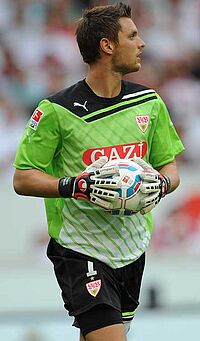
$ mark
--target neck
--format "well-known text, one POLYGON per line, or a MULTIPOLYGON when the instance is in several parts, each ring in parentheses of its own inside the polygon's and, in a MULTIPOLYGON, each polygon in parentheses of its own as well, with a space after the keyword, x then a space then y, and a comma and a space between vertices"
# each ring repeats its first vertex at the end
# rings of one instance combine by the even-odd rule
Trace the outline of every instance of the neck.
POLYGON ((121 82, 122 78, 121 74, 114 72, 108 68, 105 67, 105 65, 101 66, 101 64, 99 65, 96 64, 89 67, 89 70, 86 78, 86 82, 97 96, 109 98, 115 97, 120 94, 121 88, 121 82))

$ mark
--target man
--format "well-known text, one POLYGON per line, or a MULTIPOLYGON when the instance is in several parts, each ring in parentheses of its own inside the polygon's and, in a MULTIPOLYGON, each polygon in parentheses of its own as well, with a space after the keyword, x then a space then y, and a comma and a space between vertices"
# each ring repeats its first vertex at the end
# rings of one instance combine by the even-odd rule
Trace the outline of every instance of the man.
POLYGON ((54 265, 55 273, 62 292, 65 307, 75 319, 74 325, 80 328, 81 332, 80 340, 95 341, 125 341, 128 329, 137 307, 144 265, 145 252, 151 237, 151 211, 165 194, 173 191, 180 183, 175 158, 184 148, 170 120, 166 107, 155 91, 144 86, 123 81, 122 77, 131 72, 139 71, 141 67, 141 54, 145 44, 138 34, 137 28, 131 18, 131 7, 121 3, 114 6, 102 6, 86 11, 78 24, 76 35, 80 51, 84 61, 90 65, 86 79, 49 97, 41 102, 28 123, 17 153, 15 163, 14 188, 18 194, 24 195, 45 197, 50 239, 47 253, 54 265), (134 158, 145 170, 142 175, 144 184, 144 192, 148 193, 141 212, 125 217, 111 215, 108 211, 116 206, 120 184, 117 179, 118 169, 114 167, 103 167, 109 159, 134 158))

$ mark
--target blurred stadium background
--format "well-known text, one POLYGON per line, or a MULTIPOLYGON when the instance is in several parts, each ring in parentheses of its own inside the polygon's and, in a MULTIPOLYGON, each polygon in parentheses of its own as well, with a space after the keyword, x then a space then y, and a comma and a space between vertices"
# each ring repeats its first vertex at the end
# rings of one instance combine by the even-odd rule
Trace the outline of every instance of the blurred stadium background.
MULTIPOLYGON (((33 109, 41 98, 84 77, 87 68, 82 62, 76 44, 74 36, 75 23, 86 6, 115 3, 117 1, 39 0, 0 0, 0 174, 1 190, 0 203, 1 213, 0 264, 0 340, 9 341, 73 341, 78 340, 78 331, 70 326, 71 320, 64 310, 51 265, 45 255, 48 238, 44 209, 42 199, 18 197, 12 190, 13 160, 18 143, 25 124, 33 109)), ((132 5, 134 10, 134 19, 146 44, 141 73, 128 75, 128 79, 137 82, 141 82, 156 89, 166 101, 177 129, 184 142, 186 150, 179 159, 180 170, 182 182, 178 190, 163 201, 154 213, 155 219, 153 239, 147 255, 147 264, 142 289, 141 304, 128 340, 141 341, 149 340, 176 341, 200 340, 200 167, 200 110, 200 0, 135 0, 126 2, 132 5)))

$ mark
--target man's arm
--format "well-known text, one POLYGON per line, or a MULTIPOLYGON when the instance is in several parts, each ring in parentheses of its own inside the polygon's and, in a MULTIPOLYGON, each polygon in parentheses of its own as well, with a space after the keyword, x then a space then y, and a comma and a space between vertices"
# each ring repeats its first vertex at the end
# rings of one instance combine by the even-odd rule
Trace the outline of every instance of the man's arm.
POLYGON ((175 190, 178 186, 180 182, 178 171, 175 159, 171 162, 168 163, 161 167, 155 169, 149 164, 140 158, 134 158, 134 161, 138 163, 144 170, 140 175, 143 181, 143 184, 141 188, 141 192, 146 195, 142 200, 143 207, 141 211, 140 210, 141 214, 145 214, 151 211, 160 201, 165 195, 175 190))
POLYGON ((43 197, 55 198, 60 196, 58 188, 59 179, 56 178, 41 171, 36 169, 32 169, 22 170, 16 169, 14 174, 13 183, 14 188, 16 193, 20 195, 43 197))
POLYGON ((84 170, 84 172, 74 177, 66 177, 59 179, 43 172, 37 169, 32 169, 22 170, 16 169, 13 180, 13 185, 17 194, 31 196, 49 198, 54 198, 58 197, 79 199, 78 198, 85 199, 96 205, 108 210, 113 209, 115 205, 119 195, 117 191, 121 183, 119 179, 115 177, 119 171, 117 166, 103 167, 107 161, 107 157, 104 156, 94 162, 84 170))
POLYGON ((177 167, 176 160, 173 161, 163 166, 156 169, 159 173, 168 177, 169 177, 170 181, 170 188, 169 193, 174 191, 179 185, 180 184, 180 180, 177 167))

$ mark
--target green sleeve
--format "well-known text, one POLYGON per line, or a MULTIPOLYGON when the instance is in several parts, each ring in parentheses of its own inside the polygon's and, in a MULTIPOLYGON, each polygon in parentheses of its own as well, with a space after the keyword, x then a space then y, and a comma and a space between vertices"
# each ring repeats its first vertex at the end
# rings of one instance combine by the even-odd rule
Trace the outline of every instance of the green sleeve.
POLYGON ((17 151, 16 156, 14 163, 14 167, 22 170, 35 168, 40 170, 46 172, 51 168, 52 160, 60 147, 61 141, 58 117, 51 103, 47 100, 43 100, 38 107, 34 112, 26 126, 25 130, 20 143, 17 151), (39 115, 35 116, 36 111, 38 113, 39 110, 39 115))
POLYGON ((174 160, 176 156, 184 150, 184 147, 181 141, 171 120, 167 109, 164 103, 159 96, 159 107, 155 110, 158 110, 156 123, 152 141, 149 160, 152 166, 156 168, 168 163, 174 160))

